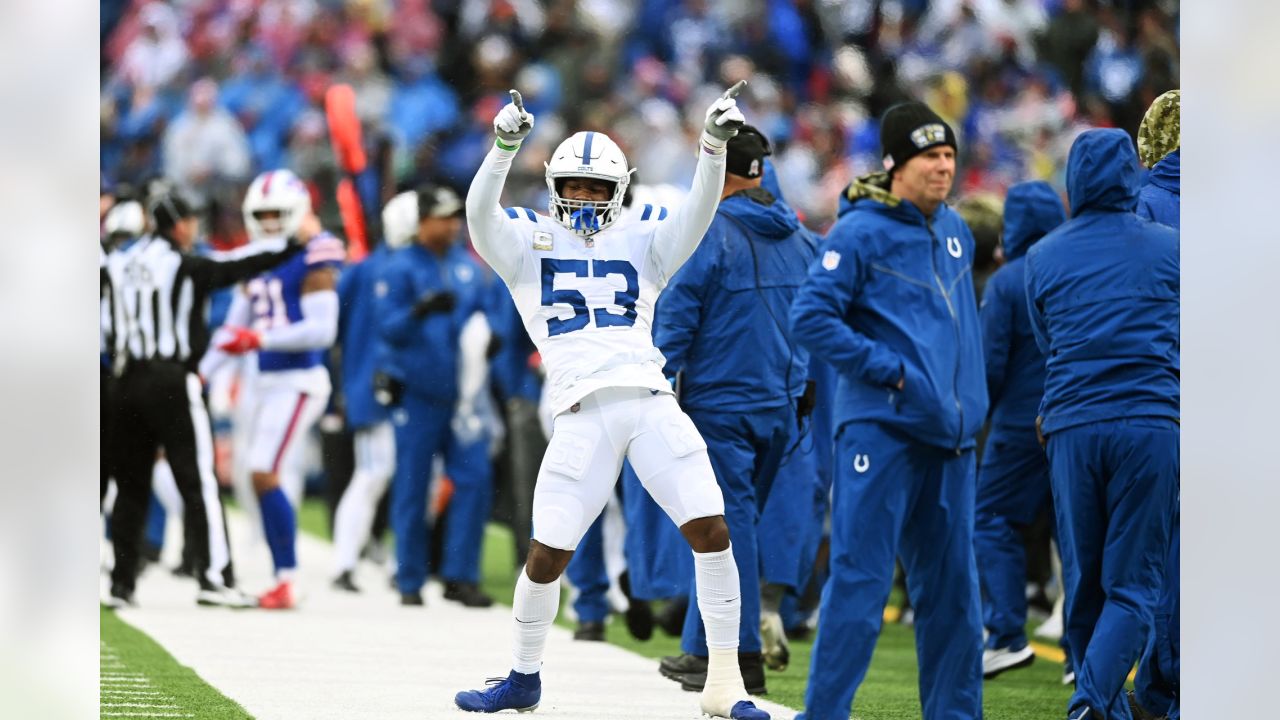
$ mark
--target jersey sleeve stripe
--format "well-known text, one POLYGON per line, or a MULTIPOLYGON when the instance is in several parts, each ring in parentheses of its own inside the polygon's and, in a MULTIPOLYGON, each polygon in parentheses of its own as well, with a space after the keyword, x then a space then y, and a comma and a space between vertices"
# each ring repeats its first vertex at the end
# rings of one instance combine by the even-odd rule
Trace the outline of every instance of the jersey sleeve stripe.
POLYGON ((643 212, 641 218, 642 221, 646 221, 650 218, 652 211, 652 204, 645 204, 643 212))
POLYGON ((504 210, 508 217, 512 219, 517 219, 518 216, 516 208, 505 208, 504 210))
POLYGON ((532 209, 522 208, 526 215, 529 220, 536 223, 537 219, 536 215, 532 209))
POLYGON ((659 215, 657 219, 660 221, 665 219, 668 214, 668 210, 664 207, 660 207, 659 215))

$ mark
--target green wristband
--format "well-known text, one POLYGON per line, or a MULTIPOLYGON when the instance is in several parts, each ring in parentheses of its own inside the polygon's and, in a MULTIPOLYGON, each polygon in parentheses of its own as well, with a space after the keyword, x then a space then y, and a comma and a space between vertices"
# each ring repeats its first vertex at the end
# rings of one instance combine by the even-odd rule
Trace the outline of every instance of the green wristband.
POLYGON ((496 146, 500 149, 507 151, 514 151, 519 149, 520 145, 519 143, 513 145, 508 145, 503 142, 501 138, 496 138, 495 140, 496 146))

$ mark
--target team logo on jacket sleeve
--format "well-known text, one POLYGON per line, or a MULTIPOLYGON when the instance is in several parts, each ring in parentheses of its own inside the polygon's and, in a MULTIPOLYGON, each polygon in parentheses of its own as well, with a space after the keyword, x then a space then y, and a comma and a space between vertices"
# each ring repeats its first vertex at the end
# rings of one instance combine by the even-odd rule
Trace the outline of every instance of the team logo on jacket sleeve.
POLYGON ((949 236, 946 241, 949 254, 958 259, 962 256, 963 249, 959 237, 949 236))
POLYGON ((861 474, 868 471, 870 464, 869 455, 863 454, 855 454, 854 461, 854 467, 855 471, 861 474))
POLYGON ((832 250, 827 250, 823 256, 822 261, 822 267, 829 271, 834 271, 838 266, 842 257, 839 252, 832 250))

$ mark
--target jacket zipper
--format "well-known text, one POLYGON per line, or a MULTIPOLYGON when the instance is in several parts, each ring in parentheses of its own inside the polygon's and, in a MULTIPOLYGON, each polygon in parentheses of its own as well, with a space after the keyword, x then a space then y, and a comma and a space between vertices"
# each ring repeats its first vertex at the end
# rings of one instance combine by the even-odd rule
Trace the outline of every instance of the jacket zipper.
POLYGON ((939 290, 943 297, 952 320, 956 341, 957 350, 953 374, 953 398, 959 417, 959 425, 955 450, 958 456, 962 451, 964 413, 962 404, 958 394, 958 386, 960 371, 960 363, 959 350, 961 339, 958 315, 947 290, 938 273, 936 261, 937 238, 934 233, 930 219, 925 216, 925 224, 931 239, 930 252, 931 264, 934 278, 939 290))

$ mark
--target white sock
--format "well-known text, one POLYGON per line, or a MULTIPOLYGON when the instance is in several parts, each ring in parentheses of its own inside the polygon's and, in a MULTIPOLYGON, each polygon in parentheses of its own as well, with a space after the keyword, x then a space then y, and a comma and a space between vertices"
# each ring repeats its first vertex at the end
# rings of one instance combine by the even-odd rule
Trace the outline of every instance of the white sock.
POLYGON ((704 711, 707 707, 705 700, 714 698, 721 702, 744 699, 746 695, 738 663, 739 627, 741 611, 741 591, 738 571, 730 547, 722 551, 709 553, 694 553, 695 579, 698 605, 705 628, 709 653, 707 678, 704 693, 704 711))
POLYGON ((513 670, 526 674, 540 672, 548 631, 558 613, 560 597, 560 584, 558 580, 550 583, 536 583, 529 578, 526 570, 522 570, 517 581, 513 602, 514 631, 513 670))

